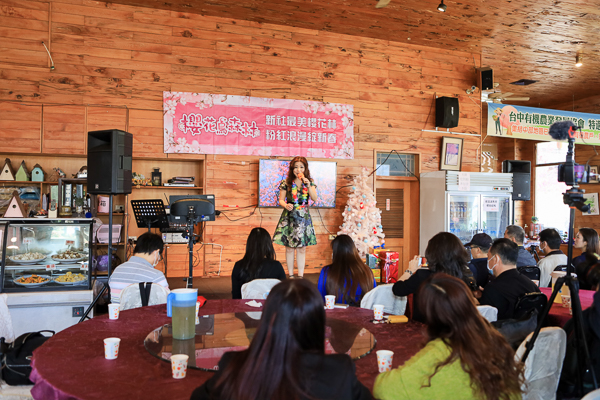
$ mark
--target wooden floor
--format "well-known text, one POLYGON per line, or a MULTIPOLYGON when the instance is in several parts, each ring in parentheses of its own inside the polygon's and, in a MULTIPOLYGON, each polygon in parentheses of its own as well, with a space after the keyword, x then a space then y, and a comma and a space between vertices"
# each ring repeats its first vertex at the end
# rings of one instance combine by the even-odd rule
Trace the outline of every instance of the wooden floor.
MULTIPOLYGON (((227 276, 227 277, 195 278, 193 281, 193 287, 198 289, 198 294, 203 296, 207 299, 231 299, 231 277, 227 276)), ((168 278, 169 289, 184 288, 185 286, 185 282, 184 278, 168 278)), ((306 274, 304 277, 312 282, 316 284, 318 281, 319 274, 314 273, 312 274, 306 274)))

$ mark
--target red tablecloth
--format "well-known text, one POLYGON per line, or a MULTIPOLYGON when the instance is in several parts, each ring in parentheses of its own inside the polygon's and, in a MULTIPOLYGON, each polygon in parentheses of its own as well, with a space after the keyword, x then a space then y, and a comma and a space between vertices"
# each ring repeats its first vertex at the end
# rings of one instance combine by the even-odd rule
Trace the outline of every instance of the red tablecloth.
MULTIPOLYGON (((549 314, 547 318, 547 325, 563 327, 566 323, 572 316, 569 312, 569 308, 563 307, 562 303, 554 303, 551 308, 549 314)), ((579 290, 579 296, 581 303, 582 310, 589 308, 593 302, 593 296, 596 291, 588 290, 579 290)), ((551 288, 539 288, 548 298, 551 296, 552 290, 551 288)))
MULTIPOLYGON (((105 316, 97 317, 69 328, 57 334, 35 351, 33 357, 31 379, 35 384, 31 392, 35 399, 69 400, 74 399, 144 399, 188 399, 194 389, 212 376, 211 372, 189 369, 186 379, 178 380, 171 378, 170 364, 154 357, 144 348, 143 340, 151 330, 170 322, 164 305, 122 311, 118 320, 110 320, 105 316), (109 337, 121 337, 118 360, 108 360, 104 359, 103 339, 109 337)), ((371 389, 378 373, 375 350, 385 349, 394 351, 393 368, 401 365, 419 350, 424 341, 422 324, 415 322, 403 324, 372 324, 373 311, 349 307, 346 311, 341 309, 327 310, 328 315, 365 327, 374 334, 377 342, 374 352, 356 361, 357 376, 364 385, 371 389)), ((246 305, 244 300, 210 300, 200 310, 200 314, 209 314, 258 311, 246 305)))

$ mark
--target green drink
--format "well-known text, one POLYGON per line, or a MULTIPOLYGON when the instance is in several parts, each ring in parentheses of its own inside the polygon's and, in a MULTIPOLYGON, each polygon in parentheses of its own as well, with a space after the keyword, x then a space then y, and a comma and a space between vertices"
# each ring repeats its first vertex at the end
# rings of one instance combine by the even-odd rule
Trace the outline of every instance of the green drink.
POLYGON ((184 340, 193 338, 195 335, 195 302, 192 306, 184 307, 173 306, 172 311, 172 334, 174 339, 184 340))

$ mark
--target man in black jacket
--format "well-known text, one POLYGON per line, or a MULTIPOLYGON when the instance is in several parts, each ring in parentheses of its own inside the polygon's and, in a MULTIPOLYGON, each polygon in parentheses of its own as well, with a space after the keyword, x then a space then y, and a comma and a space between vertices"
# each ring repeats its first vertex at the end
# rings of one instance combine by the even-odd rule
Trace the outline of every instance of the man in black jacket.
POLYGON ((494 240, 494 241, 488 253, 488 268, 496 278, 487 284, 479 301, 481 305, 489 305, 498 309, 498 320, 513 318, 515 306, 519 298, 526 293, 539 292, 539 288, 531 280, 517 271, 516 266, 519 250, 518 246, 512 241, 508 239, 503 238, 494 240))

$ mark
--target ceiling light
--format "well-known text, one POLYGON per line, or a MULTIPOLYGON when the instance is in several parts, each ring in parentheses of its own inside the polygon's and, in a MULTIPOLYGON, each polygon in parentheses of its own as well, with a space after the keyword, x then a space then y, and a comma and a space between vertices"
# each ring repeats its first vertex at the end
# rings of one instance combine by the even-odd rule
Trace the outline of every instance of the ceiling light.
POLYGON ((578 55, 577 53, 575 66, 577 67, 581 67, 582 65, 582 57, 579 53, 578 55))
POLYGON ((443 0, 440 1, 442 2, 438 5, 437 10, 441 12, 445 12, 447 7, 446 6, 443 1, 443 0))

